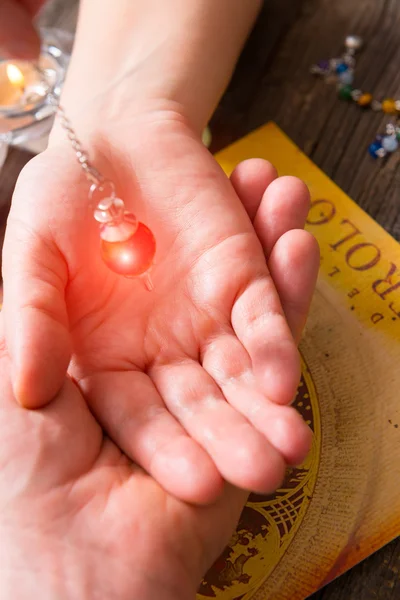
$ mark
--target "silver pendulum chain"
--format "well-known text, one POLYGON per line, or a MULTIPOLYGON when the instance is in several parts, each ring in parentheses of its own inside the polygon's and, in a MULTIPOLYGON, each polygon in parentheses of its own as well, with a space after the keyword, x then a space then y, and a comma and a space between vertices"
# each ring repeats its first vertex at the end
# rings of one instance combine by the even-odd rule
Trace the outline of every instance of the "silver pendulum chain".
POLYGON ((75 132, 69 119, 66 114, 65 110, 62 105, 57 103, 56 107, 56 111, 59 117, 61 126, 63 127, 67 134, 67 136, 71 143, 72 147, 75 152, 78 161, 88 180, 97 185, 104 183, 105 179, 101 173, 91 164, 87 153, 83 150, 82 145, 75 132))
MULTIPOLYGON (((115 185, 111 180, 105 178, 99 170, 93 166, 76 133, 70 120, 67 116, 64 107, 60 105, 56 97, 51 96, 48 101, 54 106, 62 127, 65 131, 75 153, 77 160, 87 179, 90 183, 89 198, 95 203, 94 214, 95 220, 102 226, 100 235, 103 241, 113 243, 127 241, 134 235, 140 225, 134 215, 126 210, 124 201, 116 196, 115 185)), ((122 273, 109 265, 112 270, 129 278, 139 278, 143 280, 146 288, 150 291, 154 289, 149 270, 137 275, 131 275, 127 272, 122 273)), ((151 232, 146 229, 154 241, 151 232)))
POLYGON ((66 132, 76 156, 78 162, 84 172, 86 177, 91 184, 89 192, 90 200, 94 200, 95 196, 99 195, 98 202, 94 212, 94 217, 100 224, 115 223, 122 221, 125 210, 125 204, 121 199, 116 197, 114 182, 105 178, 91 163, 87 153, 83 148, 81 143, 68 117, 64 108, 61 104, 57 103, 56 107, 56 111, 59 117, 61 125, 66 132))

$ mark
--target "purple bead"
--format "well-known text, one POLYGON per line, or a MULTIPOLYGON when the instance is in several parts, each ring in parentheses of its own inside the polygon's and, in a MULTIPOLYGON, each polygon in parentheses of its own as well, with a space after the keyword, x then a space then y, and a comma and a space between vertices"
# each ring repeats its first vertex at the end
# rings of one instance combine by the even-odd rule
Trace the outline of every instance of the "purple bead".
POLYGON ((317 64, 317 65, 321 70, 328 71, 330 66, 328 60, 320 60, 317 64))
POLYGON ((343 73, 349 69, 349 66, 345 63, 340 63, 336 68, 336 72, 339 74, 343 73))

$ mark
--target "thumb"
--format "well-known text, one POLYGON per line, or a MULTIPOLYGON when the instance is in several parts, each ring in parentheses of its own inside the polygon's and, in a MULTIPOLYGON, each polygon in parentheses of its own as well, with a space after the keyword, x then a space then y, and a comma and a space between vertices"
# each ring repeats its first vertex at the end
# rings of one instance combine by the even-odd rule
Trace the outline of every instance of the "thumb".
POLYGON ((32 191, 21 183, 15 193, 6 232, 3 252, 4 310, 5 338, 12 365, 12 377, 14 393, 19 403, 28 408, 39 408, 50 402, 62 386, 71 355, 71 345, 68 318, 65 299, 65 290, 68 280, 68 270, 66 262, 51 236, 49 229, 36 222, 26 209, 27 202, 23 203, 22 193, 25 186, 26 193, 32 191), (29 222, 30 215, 33 222, 29 222))
POLYGON ((40 50, 40 41, 37 33, 32 23, 32 16, 34 11, 38 9, 41 3, 36 2, 36 6, 25 5, 15 0, 0 0, 0 53, 3 57, 25 59, 36 59, 40 50))

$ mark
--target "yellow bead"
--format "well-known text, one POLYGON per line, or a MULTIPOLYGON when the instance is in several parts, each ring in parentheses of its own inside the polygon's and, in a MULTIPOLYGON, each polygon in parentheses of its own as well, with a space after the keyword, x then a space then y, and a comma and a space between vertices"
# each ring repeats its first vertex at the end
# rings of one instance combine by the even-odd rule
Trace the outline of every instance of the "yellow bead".
POLYGON ((395 100, 391 98, 387 98, 389 99, 385 99, 382 103, 382 108, 383 112, 390 114, 396 113, 396 109, 395 100))
POLYGON ((366 107, 370 105, 372 101, 373 98, 371 94, 369 93, 365 93, 361 95, 357 102, 358 102, 358 105, 362 107, 366 107))

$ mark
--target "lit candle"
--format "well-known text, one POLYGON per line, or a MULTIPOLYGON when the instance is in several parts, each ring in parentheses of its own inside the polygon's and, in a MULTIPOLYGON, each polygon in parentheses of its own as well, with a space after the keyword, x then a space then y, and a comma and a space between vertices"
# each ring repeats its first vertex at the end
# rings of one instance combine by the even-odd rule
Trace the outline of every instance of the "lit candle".
POLYGON ((5 66, 7 77, 3 84, 4 92, 2 88, 0 94, 1 104, 7 106, 14 105, 19 102, 24 92, 24 76, 20 69, 14 64, 10 63, 5 66))
POLYGON ((53 29, 42 29, 40 33, 42 38, 41 51, 37 61, 32 62, 15 59, 9 60, 0 58, 0 139, 6 139, 8 144, 17 145, 39 139, 44 140, 50 130, 58 101, 61 91, 69 61, 73 38, 68 33, 53 29))
POLYGON ((49 84, 44 74, 36 67, 31 63, 27 61, 17 61, 13 62, 5 61, 0 61, 0 114, 20 114, 36 108, 43 103, 49 91, 49 84))

